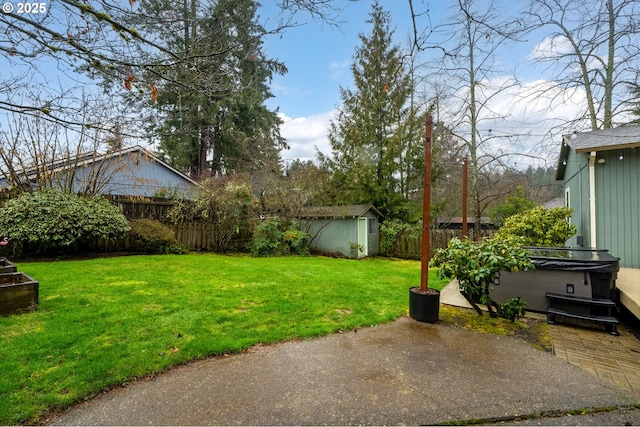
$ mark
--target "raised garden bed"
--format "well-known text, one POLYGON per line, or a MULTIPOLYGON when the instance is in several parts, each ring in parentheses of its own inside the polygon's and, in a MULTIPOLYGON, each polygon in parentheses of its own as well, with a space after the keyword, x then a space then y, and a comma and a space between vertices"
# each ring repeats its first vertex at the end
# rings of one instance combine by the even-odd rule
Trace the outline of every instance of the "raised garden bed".
POLYGON ((39 283, 24 273, 18 272, 0 274, 0 315, 6 315, 37 310, 38 304, 39 283))
POLYGON ((0 274, 17 272, 17 266, 11 262, 6 258, 0 258, 0 274))

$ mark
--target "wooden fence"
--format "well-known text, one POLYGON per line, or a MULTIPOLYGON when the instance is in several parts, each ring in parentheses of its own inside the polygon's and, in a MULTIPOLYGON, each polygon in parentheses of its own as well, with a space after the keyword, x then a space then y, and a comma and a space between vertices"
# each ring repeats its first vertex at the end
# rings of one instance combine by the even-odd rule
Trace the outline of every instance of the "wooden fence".
MULTIPOLYGON (((176 224, 164 222, 168 227, 174 231, 177 241, 184 247, 191 251, 215 251, 219 246, 213 239, 212 225, 207 223, 197 222, 176 224)), ((111 240, 97 239, 88 244, 90 250, 101 252, 110 252, 127 251, 131 250, 132 245, 129 237, 117 240, 111 240)), ((249 230, 240 230, 225 246, 224 250, 234 252, 241 252, 246 251, 251 240, 251 236, 249 230)))
MULTIPOLYGON (((208 223, 193 222, 191 223, 181 223, 177 224, 169 223, 165 224, 175 232, 177 241, 190 250, 203 251, 212 251, 218 249, 220 245, 213 240, 214 232, 212 231, 213 225, 208 223)), ((251 239, 251 235, 250 230, 240 229, 228 243, 224 245, 226 250, 231 251, 245 251, 251 239)))
MULTIPOLYGON (((221 247, 213 239, 214 233, 212 229, 213 225, 204 222, 172 223, 167 218, 169 211, 175 202, 167 199, 162 199, 126 196, 105 196, 128 220, 137 219, 148 219, 160 221, 174 231, 177 241, 184 247, 192 251, 213 251, 221 247)), ((100 252, 118 252, 131 250, 132 246, 129 236, 122 239, 112 240, 96 239, 85 243, 88 250, 100 252)), ((240 229, 229 242, 224 242, 224 250, 231 251, 245 251, 251 239, 250 231, 240 229)))
MULTIPOLYGON (((214 251, 222 245, 212 240, 215 234, 212 230, 213 225, 201 222, 181 223, 177 224, 167 221, 167 214, 175 202, 166 199, 162 199, 122 196, 107 196, 111 203, 118 207, 127 219, 135 219, 144 218, 160 221, 173 230, 179 243, 191 251, 214 251)), ((421 259, 422 240, 420 236, 416 238, 401 237, 396 245, 383 253, 383 255, 407 259, 421 259)), ((128 238, 115 241, 106 241, 101 239, 89 244, 90 249, 103 252, 124 251, 131 249, 131 243, 128 238)), ((446 246, 451 238, 461 236, 461 230, 454 230, 438 229, 431 232, 431 257, 434 250, 446 246)), ((231 241, 224 244, 225 250, 232 251, 246 251, 251 240, 250 230, 240 229, 231 241)), ((495 231, 491 230, 481 230, 481 237, 489 236, 495 231)))
MULTIPOLYGON (((421 259, 422 249, 422 236, 411 238, 402 235, 395 246, 384 252, 384 255, 405 259, 421 259)), ((438 248, 444 248, 453 237, 461 237, 461 230, 436 229, 431 231, 430 259, 433 255, 434 251, 438 248)), ((480 237, 483 238, 491 236, 496 230, 481 230, 480 237)))
POLYGON ((165 222, 170 209, 174 205, 174 201, 165 199, 136 197, 130 196, 106 196, 109 201, 118 208, 127 219, 142 219, 140 218, 155 220, 165 222))

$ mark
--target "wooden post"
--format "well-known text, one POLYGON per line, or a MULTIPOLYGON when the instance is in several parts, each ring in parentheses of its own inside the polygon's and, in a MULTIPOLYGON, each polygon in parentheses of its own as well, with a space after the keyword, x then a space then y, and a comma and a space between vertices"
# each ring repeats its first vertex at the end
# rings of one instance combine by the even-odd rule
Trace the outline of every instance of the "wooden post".
POLYGON ((423 202, 422 233, 422 255, 421 278, 421 292, 426 292, 428 288, 428 268, 430 252, 430 227, 431 219, 430 215, 431 201, 432 156, 432 129, 433 127, 432 116, 427 116, 426 123, 424 149, 424 179, 423 202))
POLYGON ((468 191, 467 187, 468 175, 468 161, 466 156, 463 161, 462 182, 462 237, 468 236, 467 223, 467 205, 468 191))

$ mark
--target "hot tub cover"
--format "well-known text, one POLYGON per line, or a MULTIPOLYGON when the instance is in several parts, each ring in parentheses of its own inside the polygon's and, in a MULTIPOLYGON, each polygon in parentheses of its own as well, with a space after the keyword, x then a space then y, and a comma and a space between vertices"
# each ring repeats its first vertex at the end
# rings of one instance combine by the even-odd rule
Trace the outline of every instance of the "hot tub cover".
POLYGON ((525 247, 529 254, 529 256, 537 269, 552 269, 570 271, 587 271, 609 273, 619 272, 619 258, 613 257, 607 250, 601 249, 567 248, 541 247, 525 247))

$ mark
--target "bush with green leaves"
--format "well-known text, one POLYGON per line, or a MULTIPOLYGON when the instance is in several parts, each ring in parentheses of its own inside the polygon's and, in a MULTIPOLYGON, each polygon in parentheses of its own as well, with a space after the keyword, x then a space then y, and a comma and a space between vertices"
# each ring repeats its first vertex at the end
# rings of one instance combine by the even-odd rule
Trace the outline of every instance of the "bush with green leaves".
POLYGON ((0 233, 12 239, 14 254, 65 252, 76 250, 83 243, 96 238, 112 240, 124 237, 129 228, 126 218, 107 200, 101 196, 84 197, 71 193, 64 193, 49 188, 33 192, 26 192, 14 199, 8 200, 0 210, 0 233))
POLYGON ((201 183, 194 198, 189 200, 177 200, 167 216, 169 220, 175 223, 182 223, 201 222, 207 224, 214 252, 224 252, 233 249, 233 242, 242 230, 249 230, 251 221, 256 216, 258 200, 253 196, 250 182, 239 177, 215 177, 201 183))
POLYGON ((382 253, 388 256, 399 256, 399 244, 404 240, 409 240, 420 236, 422 232, 422 224, 413 224, 396 221, 385 221, 380 224, 380 249, 382 253))
POLYGON ((254 230, 251 245, 251 254, 256 257, 279 256, 294 254, 301 255, 309 255, 309 247, 308 247, 310 235, 302 231, 298 228, 296 223, 282 222, 276 219, 268 219, 257 224, 254 230))
POLYGON ((130 243, 130 250, 137 252, 144 252, 150 254, 181 254, 185 252, 184 248, 180 244, 177 240, 173 231, 167 226, 158 221, 147 219, 134 219, 129 221, 130 229, 128 235, 130 243))
POLYGON ((479 315, 484 315, 477 302, 485 304, 491 317, 502 317, 514 320, 516 315, 520 316, 524 314, 524 307, 526 303, 519 298, 510 299, 501 305, 491 298, 490 291, 495 277, 499 276, 502 271, 512 272, 533 270, 535 267, 526 250, 521 247, 518 239, 492 237, 479 242, 474 242, 467 238, 463 239, 454 238, 450 240, 447 247, 437 249, 431 261, 431 266, 439 268, 439 277, 444 278, 457 278, 461 293, 479 315))
POLYGON ((512 216, 506 219, 504 224, 498 231, 494 237, 504 239, 515 237, 520 238, 522 245, 533 246, 542 246, 561 247, 565 245, 566 240, 576 234, 576 225, 570 224, 567 220, 571 215, 574 210, 564 207, 549 209, 545 209, 542 205, 512 216))
POLYGON ((302 255, 309 255, 310 252, 309 247, 309 243, 310 235, 294 226, 290 226, 283 234, 283 239, 285 244, 288 248, 288 252, 291 254, 302 255))

